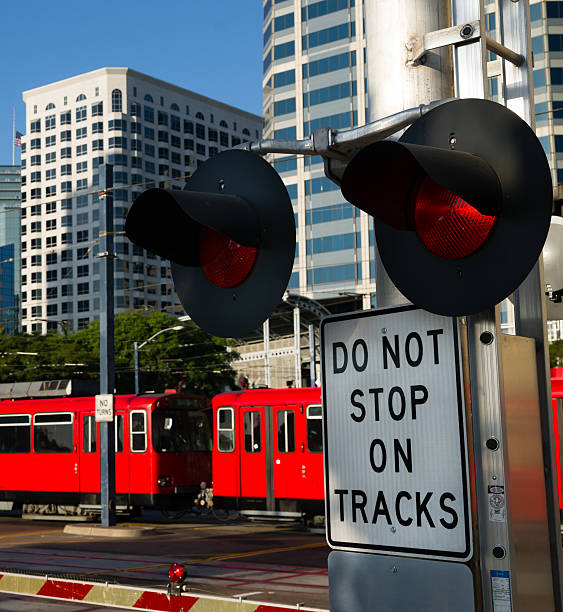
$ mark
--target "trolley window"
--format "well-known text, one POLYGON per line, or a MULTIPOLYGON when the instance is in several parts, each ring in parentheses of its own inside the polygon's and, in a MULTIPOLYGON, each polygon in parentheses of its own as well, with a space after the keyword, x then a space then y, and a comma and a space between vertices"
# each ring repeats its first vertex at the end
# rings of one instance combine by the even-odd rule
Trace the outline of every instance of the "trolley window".
POLYGON ((307 448, 309 452, 322 452, 323 448, 322 427, 322 407, 319 405, 311 405, 307 407, 307 448))
POLYGON ((206 451, 208 452, 212 450, 212 426, 210 422, 211 410, 205 411, 191 411, 187 413, 188 417, 188 429, 190 445, 191 450, 196 451, 206 451))
POLYGON ((33 440, 34 438, 34 451, 38 453, 70 453, 73 449, 73 413, 43 413, 34 415, 33 440))
POLYGON ((0 416, 0 453, 26 453, 31 451, 31 419, 30 415, 21 414, 19 415, 4 415, 0 416))
POLYGON ((223 452, 233 452, 235 448, 234 414, 234 409, 231 407, 222 407, 217 409, 217 427, 218 451, 223 452))
POLYGON ((261 451, 261 440, 260 417, 260 412, 256 411, 248 411, 244 413, 244 441, 245 451, 253 453, 261 451))
POLYGON ((119 414, 115 416, 115 452, 123 452, 123 415, 119 414))
POLYGON ((170 452, 185 452, 190 450, 189 435, 188 417, 186 412, 181 410, 167 409, 158 409, 152 412, 152 442, 154 450, 161 453, 170 452))
POLYGON ((280 410, 277 414, 278 452, 295 452, 295 418, 294 411, 290 410, 280 410))
POLYGON ((86 453, 91 453, 96 452, 96 423, 94 415, 84 415, 82 422, 83 426, 82 430, 83 444, 83 451, 86 453))
POLYGON ((147 449, 147 437, 146 416, 146 412, 143 410, 137 410, 130 413, 130 447, 132 452, 145 452, 147 449))
MULTIPOLYGON (((85 415, 83 418, 83 451, 87 453, 92 452, 96 452, 97 446, 97 431, 95 417, 92 415, 85 415)), ((119 415, 115 415, 115 452, 123 452, 123 416, 118 414, 119 415)))

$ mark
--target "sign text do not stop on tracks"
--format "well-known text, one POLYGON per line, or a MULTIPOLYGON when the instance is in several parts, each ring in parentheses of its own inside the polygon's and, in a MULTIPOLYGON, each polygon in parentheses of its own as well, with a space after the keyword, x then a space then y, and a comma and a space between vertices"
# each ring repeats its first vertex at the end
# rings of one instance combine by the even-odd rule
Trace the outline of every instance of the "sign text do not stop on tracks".
POLYGON ((324 433, 325 437, 325 475, 328 542, 334 548, 447 559, 467 560, 472 555, 463 388, 457 319, 429 313, 411 305, 327 318, 322 325, 324 433))

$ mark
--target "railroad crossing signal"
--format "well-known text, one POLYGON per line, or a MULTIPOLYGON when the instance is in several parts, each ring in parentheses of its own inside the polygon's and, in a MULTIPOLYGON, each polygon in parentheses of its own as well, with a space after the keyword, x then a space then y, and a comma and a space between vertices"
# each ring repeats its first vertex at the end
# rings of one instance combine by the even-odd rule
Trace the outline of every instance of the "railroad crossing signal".
POLYGON ((216 336, 236 337, 258 328, 279 303, 287 286, 293 264, 295 248, 295 222, 290 198, 282 181, 271 165, 255 154, 242 150, 228 150, 203 163, 189 180, 183 190, 150 189, 135 200, 126 219, 125 232, 131 241, 171 261, 173 279, 178 296, 186 311, 201 328, 216 336))
POLYGON ((342 177, 341 190, 346 199, 374 217, 377 244, 382 261, 393 283, 413 303, 433 313, 447 315, 462 315, 475 313, 500 302, 514 291, 529 273, 539 256, 549 228, 552 200, 552 184, 547 160, 539 141, 529 126, 515 114, 497 103, 479 99, 450 101, 433 109, 412 124, 399 141, 379 141, 360 150, 347 166, 342 177))

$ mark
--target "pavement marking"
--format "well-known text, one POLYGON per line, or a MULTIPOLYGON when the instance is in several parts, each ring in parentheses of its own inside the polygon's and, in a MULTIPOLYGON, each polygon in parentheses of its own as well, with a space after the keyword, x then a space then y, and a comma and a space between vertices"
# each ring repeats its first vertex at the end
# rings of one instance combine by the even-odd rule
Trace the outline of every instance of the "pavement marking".
POLYGON ((0 535, 0 539, 3 539, 19 537, 24 538, 24 537, 40 535, 44 535, 60 533, 62 532, 62 529, 52 529, 54 530, 45 531, 29 532, 23 534, 19 532, 15 534, 0 535))
MULTIPOLYGON (((199 559, 190 559, 178 562, 182 564, 191 565, 202 564, 219 561, 269 554, 274 554, 280 552, 285 552, 308 549, 317 547, 326 546, 326 542, 317 542, 289 547, 282 547, 270 549, 263 549, 241 553, 232 553, 221 555, 215 555, 199 559)), ((125 568, 105 569, 104 567, 104 572, 131 572, 168 567, 171 563, 160 563, 149 565, 125 568)), ((89 575, 100 574, 100 569, 95 572, 88 572, 84 575, 89 575)))

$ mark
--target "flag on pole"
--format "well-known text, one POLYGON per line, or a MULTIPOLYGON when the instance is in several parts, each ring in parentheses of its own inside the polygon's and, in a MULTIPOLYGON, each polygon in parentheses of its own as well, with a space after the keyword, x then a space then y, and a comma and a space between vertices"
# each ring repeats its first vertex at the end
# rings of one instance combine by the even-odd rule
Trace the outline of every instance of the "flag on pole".
POLYGON ((21 147, 21 139, 23 135, 22 133, 16 130, 15 132, 14 141, 14 145, 20 147, 21 147))

